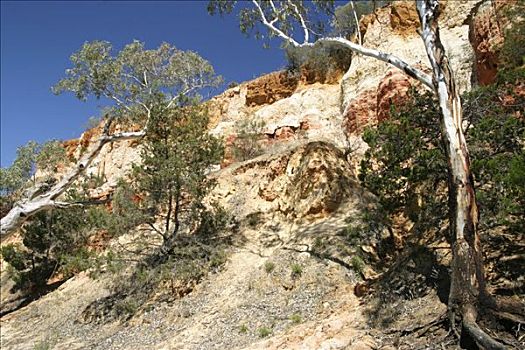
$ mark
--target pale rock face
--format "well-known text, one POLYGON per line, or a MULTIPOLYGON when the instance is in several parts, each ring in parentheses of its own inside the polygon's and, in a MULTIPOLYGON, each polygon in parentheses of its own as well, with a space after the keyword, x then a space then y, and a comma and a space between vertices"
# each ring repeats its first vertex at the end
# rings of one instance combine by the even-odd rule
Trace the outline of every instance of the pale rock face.
MULTIPOLYGON (((263 215, 265 222, 261 226, 241 232, 249 238, 244 248, 256 248, 271 254, 273 248, 260 247, 252 236, 265 242, 275 233, 281 241, 306 243, 316 235, 301 238, 299 232, 335 232, 346 227, 348 215, 365 210, 375 200, 356 180, 357 168, 365 148, 360 133, 363 127, 388 118, 390 103, 401 103, 409 88, 418 84, 398 70, 372 58, 354 56, 350 68, 339 83, 324 84, 307 79, 291 80, 280 71, 229 89, 209 101, 210 133, 223 138, 230 144, 238 131, 240 122, 252 118, 266 122, 262 134, 265 154, 244 162, 226 162, 226 167, 210 172, 218 184, 206 200, 217 201, 244 223, 250 216, 263 215), (350 156, 341 150, 347 146, 355 150, 350 156)), ((366 321, 360 314, 360 306, 350 286, 340 289, 334 300, 346 300, 345 305, 329 316, 299 325, 245 347, 253 349, 374 349, 378 346, 373 338, 362 329, 366 321)), ((393 2, 394 8, 378 9, 377 18, 369 16, 360 23, 366 28, 363 45, 394 54, 430 73, 427 56, 421 38, 415 33, 419 23, 413 2, 393 2)), ((235 310, 246 297, 246 281, 263 266, 265 260, 258 254, 253 254, 248 249, 233 254, 226 271, 216 275, 219 280, 215 291, 208 294, 217 296, 215 312, 201 313, 188 329, 172 335, 179 346, 160 344, 155 348, 189 348, 188 339, 198 340, 204 332, 212 330, 204 321, 215 318, 223 322, 226 304, 235 310)), ((440 18, 441 36, 462 91, 470 89, 474 54, 469 38, 469 25, 472 13, 483 0, 456 0, 447 3, 440 18)), ((104 177, 105 184, 93 192, 93 197, 100 197, 112 192, 119 179, 126 176, 134 163, 140 163, 140 145, 136 140, 107 144, 88 169, 86 174, 104 177)), ((84 287, 85 279, 77 278, 65 284, 61 292, 68 301, 82 301, 82 305, 74 305, 76 309, 56 308, 56 301, 47 306, 57 318, 74 319, 71 315, 56 314, 56 310, 80 313, 89 301, 104 296, 106 291, 99 295, 84 287), (76 298, 80 290, 84 298, 76 298)), ((478 64, 490 61, 494 44, 486 41, 497 26, 491 22, 484 26, 482 20, 474 30, 478 64)), ((76 159, 99 136, 100 128, 83 133, 81 139, 64 142, 69 156, 76 159)), ((19 343, 22 335, 26 336, 25 343, 33 345, 33 340, 20 326, 28 323, 24 320, 5 324, 13 331, 3 333, 8 341, 19 343)), ((479 8, 485 18, 491 17, 491 6, 484 5, 479 8)))
POLYGON ((124 177, 131 171, 133 164, 140 164, 141 161, 140 152, 141 147, 132 141, 125 141, 111 144, 105 146, 98 157, 93 162, 87 171, 87 175, 91 174, 102 177, 106 180, 103 186, 97 190, 103 193, 109 191, 115 188, 120 178, 124 177))
MULTIPOLYGON (((315 81, 306 83, 301 77, 291 77, 285 72, 276 72, 233 87, 208 102, 210 117, 210 133, 225 139, 228 149, 235 139, 241 121, 252 119, 265 122, 260 133, 265 155, 241 164, 233 164, 235 159, 225 159, 222 166, 233 165, 216 173, 219 185, 214 194, 223 205, 231 208, 242 217, 258 212, 277 211, 296 218, 305 217, 328 216, 348 193, 344 192, 355 185, 345 173, 354 178, 365 147, 359 135, 364 126, 377 123, 389 117, 390 103, 401 104, 409 88, 417 84, 398 70, 378 60, 356 55, 353 59, 350 67, 339 84, 323 84, 315 81), (350 146, 354 151, 349 157, 340 151, 350 146)), ((416 32, 419 22, 413 2, 394 2, 393 7, 381 8, 363 21, 364 45, 394 54, 430 73, 423 42, 416 32)), ((472 13, 481 1, 464 0, 446 3, 441 16, 441 36, 462 91, 470 88, 474 53, 468 37, 472 13)), ((140 146, 130 141, 105 146, 86 173, 104 177, 107 182, 95 195, 108 192, 115 186, 119 178, 126 176, 133 164, 140 162, 140 146)), ((91 132, 71 144, 69 151, 78 157, 81 147, 97 136, 91 132)))
MULTIPOLYGON (((97 177, 103 179, 103 184, 99 187, 91 190, 89 195, 93 198, 101 198, 113 192, 119 180, 126 177, 132 169, 133 165, 141 162, 140 152, 141 148, 138 140, 132 140, 128 141, 114 142, 105 145, 97 156, 86 170, 85 175, 89 177, 97 177)), ((93 146, 96 139, 100 136, 101 126, 89 130, 82 134, 78 140, 71 140, 64 143, 68 155, 70 159, 79 159, 82 155, 88 149, 93 146)), ((66 168, 61 170, 65 172, 66 168)))
POLYGON ((314 138, 322 136, 318 131, 322 129, 322 134, 338 144, 342 144, 340 128, 341 119, 340 114, 340 92, 338 86, 316 83, 294 92, 291 96, 281 99, 273 103, 254 107, 246 106, 246 98, 247 88, 245 84, 228 90, 223 94, 212 99, 210 111, 212 121, 210 133, 214 135, 225 136, 236 133, 240 122, 249 118, 264 121, 265 126, 262 132, 268 135, 274 135, 278 129, 285 127, 297 129, 304 125, 310 126, 305 133, 308 138, 314 138))
POLYGON ((341 204, 348 200, 360 200, 364 196, 342 151, 330 143, 320 142, 309 142, 273 155, 264 155, 249 161, 233 165, 215 174, 217 181, 217 186, 211 196, 240 218, 259 213, 276 213, 290 220, 313 219, 324 218, 337 211, 341 204))
POLYGON ((339 90, 337 85, 328 85, 316 84, 295 93, 289 97, 278 101, 270 105, 265 106, 254 113, 254 117, 265 121, 266 126, 263 132, 268 135, 273 135, 280 129, 284 127, 289 127, 295 130, 299 129, 303 130, 303 137, 312 140, 325 140, 333 143, 341 147, 344 147, 344 136, 341 131, 340 100, 339 90))
MULTIPOLYGON (((363 46, 372 48, 395 55, 426 72, 431 73, 425 48, 422 40, 416 31, 419 24, 414 2, 393 2, 393 8, 387 7, 376 11, 376 17, 367 18, 363 46)), ((383 95, 379 89, 385 80, 390 79, 392 67, 386 63, 367 57, 355 55, 349 69, 341 81, 342 100, 342 109, 345 119, 351 119, 346 128, 351 132, 360 131, 364 125, 373 124, 384 117, 384 108, 380 100, 383 95)), ((459 85, 460 92, 471 89, 471 82, 474 52, 469 41, 469 27, 467 19, 480 1, 462 0, 447 3, 440 17, 440 30, 442 41, 459 85)), ((420 85, 411 79, 409 83, 415 86, 420 85)), ((406 90, 406 85, 403 81, 400 88, 406 90)))

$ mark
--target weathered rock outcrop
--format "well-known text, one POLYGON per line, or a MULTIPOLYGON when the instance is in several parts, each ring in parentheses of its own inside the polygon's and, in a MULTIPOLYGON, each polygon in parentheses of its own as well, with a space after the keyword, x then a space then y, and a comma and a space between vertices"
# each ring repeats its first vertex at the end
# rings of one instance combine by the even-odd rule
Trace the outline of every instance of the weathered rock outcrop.
POLYGON ((246 105, 250 106, 254 106, 272 103, 283 98, 290 96, 294 92, 298 85, 299 81, 297 78, 285 71, 271 73, 248 83, 247 82, 246 105))
POLYGON ((248 106, 247 97, 249 84, 242 84, 214 98, 209 102, 211 118, 211 133, 225 138, 226 144, 226 157, 222 164, 223 167, 231 164, 235 161, 231 149, 239 132, 239 128, 243 121, 251 120, 262 126, 261 130, 256 130, 260 135, 260 146, 268 151, 275 149, 288 142, 296 142, 300 140, 322 140, 331 142, 342 148, 346 143, 346 138, 342 128, 342 120, 340 110, 340 91, 338 85, 316 83, 309 85, 302 85, 289 96, 272 103, 259 106, 248 106))
POLYGON ((282 215, 284 219, 294 221, 304 219, 308 220, 324 218, 335 212, 341 204, 348 200, 358 201, 365 195, 354 177, 353 172, 342 151, 329 142, 305 142, 270 155, 263 155, 249 161, 233 165, 215 174, 218 183, 212 197, 240 218, 259 213, 271 213, 282 215))
POLYGON ((478 11, 472 19, 471 28, 471 42, 474 48, 476 58, 475 71, 475 77, 477 82, 482 85, 490 84, 494 82, 498 71, 499 59, 499 48, 503 43, 505 30, 510 23, 508 10, 516 1, 494 0, 492 1, 485 1, 480 4, 478 11))
MULTIPOLYGON (((357 132, 367 125, 374 124, 388 116, 390 101, 399 102, 405 94, 409 86, 419 86, 419 84, 399 73, 386 63, 367 57, 357 55, 353 57, 351 66, 341 82, 342 96, 342 110, 347 130, 352 133, 357 132)), ((417 33, 419 22, 413 1, 395 1, 391 6, 382 8, 365 18, 362 23, 366 25, 363 45, 399 56, 410 63, 430 73, 427 56, 421 37, 417 33)), ((470 90, 473 65, 474 52, 469 40, 469 19, 476 10, 477 6, 482 0, 453 1, 453 5, 447 4, 440 18, 442 40, 447 51, 461 91, 470 90)))

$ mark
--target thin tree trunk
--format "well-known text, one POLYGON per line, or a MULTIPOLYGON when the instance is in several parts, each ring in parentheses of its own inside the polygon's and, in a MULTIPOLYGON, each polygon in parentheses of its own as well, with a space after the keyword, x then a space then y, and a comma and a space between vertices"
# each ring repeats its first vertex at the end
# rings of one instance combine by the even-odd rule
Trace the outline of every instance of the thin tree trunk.
POLYGON ((358 44, 360 45, 364 44, 362 42, 362 37, 359 25, 359 21, 356 10, 354 5, 354 1, 352 0, 348 1, 350 2, 351 7, 355 22, 356 26, 356 31, 358 40, 358 44))
POLYGON ((174 221, 174 227, 172 233, 166 232, 167 236, 168 234, 167 239, 165 239, 161 248, 161 253, 166 255, 172 251, 176 241, 177 234, 180 228, 180 218, 179 218, 181 207, 180 203, 181 199, 181 191, 178 187, 175 192, 175 207, 173 211, 174 221))
POLYGON ((462 107, 460 97, 450 65, 441 41, 437 21, 439 14, 439 0, 423 0, 416 2, 422 28, 422 35, 429 60, 433 70, 433 83, 438 96, 442 119, 441 123, 442 135, 448 162, 448 178, 450 227, 453 253, 451 283, 449 298, 449 314, 452 327, 456 325, 456 318, 460 319, 463 327, 481 347, 493 349, 504 349, 504 346, 495 341, 477 326, 478 310, 481 303, 488 298, 485 281, 484 269, 479 236, 477 229, 478 221, 478 212, 472 174, 470 168, 469 154, 462 128, 462 107))

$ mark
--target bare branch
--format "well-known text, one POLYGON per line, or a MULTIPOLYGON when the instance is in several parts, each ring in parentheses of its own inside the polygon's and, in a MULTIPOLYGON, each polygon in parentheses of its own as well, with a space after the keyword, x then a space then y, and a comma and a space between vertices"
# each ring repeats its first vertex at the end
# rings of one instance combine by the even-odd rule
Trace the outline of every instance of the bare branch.
POLYGON ((306 25, 303 15, 300 12, 296 4, 295 4, 290 0, 288 0, 288 3, 291 5, 299 19, 304 33, 304 43, 308 43, 309 41, 309 30, 306 25))
POLYGON ((353 0, 350 0, 349 2, 352 9, 352 11, 356 25, 356 30, 358 38, 358 41, 359 45, 362 45, 362 38, 360 29, 359 25, 359 21, 357 15, 357 14, 353 0))
POLYGON ((146 86, 143 81, 142 81, 135 76, 131 74, 123 73, 123 76, 130 78, 134 80, 138 83, 143 86, 146 86))
POLYGON ((297 45, 298 47, 307 46, 313 46, 320 42, 335 43, 340 44, 347 47, 353 51, 361 54, 365 56, 372 57, 384 62, 388 63, 401 70, 409 76, 419 81, 429 88, 434 92, 434 87, 432 82, 432 78, 427 74, 410 65, 405 61, 398 57, 375 49, 366 48, 347 39, 342 37, 327 37, 325 38, 321 38, 315 43, 297 45))
POLYGON ((392 65, 406 73, 409 76, 419 81, 429 88, 434 92, 434 86, 432 82, 432 78, 427 74, 408 64, 408 63, 397 56, 373 49, 366 48, 342 37, 327 37, 321 38, 314 43, 309 43, 307 42, 300 44, 295 40, 291 36, 287 35, 267 20, 263 10, 257 0, 252 0, 253 4, 256 6, 261 17, 261 22, 272 32, 295 47, 301 47, 312 46, 323 42, 340 44, 347 47, 353 51, 361 54, 365 56, 372 57, 392 65))
POLYGON ((262 23, 266 26, 279 37, 295 46, 300 46, 300 44, 292 38, 286 34, 274 25, 275 21, 277 17, 271 22, 268 21, 265 14, 257 0, 252 0, 252 3, 255 5, 258 10, 261 17, 261 19, 262 23))
POLYGON ((56 208, 65 208, 78 207, 82 207, 94 205, 100 205, 109 203, 111 200, 111 196, 109 196, 105 199, 96 199, 80 201, 70 202, 54 201, 54 204, 56 208))

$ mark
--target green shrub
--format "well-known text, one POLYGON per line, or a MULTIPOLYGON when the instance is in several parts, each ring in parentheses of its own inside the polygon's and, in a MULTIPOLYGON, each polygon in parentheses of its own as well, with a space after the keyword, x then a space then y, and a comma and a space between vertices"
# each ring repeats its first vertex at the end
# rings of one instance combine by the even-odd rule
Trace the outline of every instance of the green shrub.
POLYGON ((272 333, 271 329, 270 329, 266 327, 262 327, 257 330, 257 331, 260 338, 263 338, 268 336, 272 333))
POLYGON ((237 125, 237 135, 232 146, 232 152, 236 161, 245 161, 257 157, 263 153, 263 149, 260 143, 262 133, 266 124, 264 120, 252 118, 251 119, 243 120, 237 125))
POLYGON ((1 248, 2 258, 13 267, 14 290, 28 291, 33 287, 45 287, 49 279, 56 273, 62 273, 66 279, 81 271, 88 269, 92 265, 91 255, 86 248, 89 238, 98 229, 99 221, 96 212, 100 209, 95 207, 84 208, 77 207, 65 209, 58 209, 37 213, 21 230, 22 241, 23 245, 7 245, 1 248))
POLYGON ((293 263, 291 266, 291 271, 292 277, 299 277, 302 275, 303 269, 301 265, 297 263, 293 263))
POLYGON ((239 329, 239 332, 242 334, 246 334, 248 331, 248 327, 244 324, 242 324, 239 329))
POLYGON ((296 313, 294 314, 292 314, 289 318, 291 322, 292 320, 292 323, 297 324, 301 323, 302 321, 301 315, 296 313))
POLYGON ((118 301, 115 305, 115 310, 118 315, 125 318, 128 318, 134 315, 137 311, 139 309, 139 305, 140 305, 138 301, 132 298, 128 298, 123 300, 118 301))
POLYGON ((362 258, 360 256, 356 255, 354 255, 351 259, 351 264, 354 270, 359 273, 362 273, 366 265, 362 258))
POLYGON ((33 347, 33 350, 50 350, 53 348, 53 344, 47 339, 43 339, 45 340, 41 340, 35 343, 33 347))
POLYGON ((274 271, 275 267, 275 263, 274 263, 271 261, 266 261, 264 265, 265 272, 269 274, 274 271))

